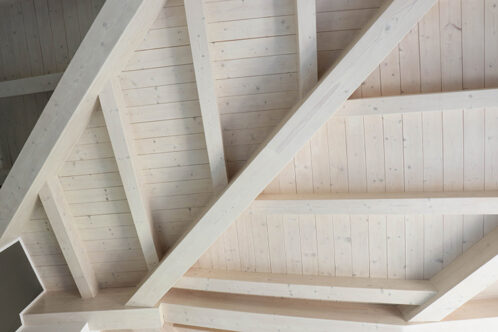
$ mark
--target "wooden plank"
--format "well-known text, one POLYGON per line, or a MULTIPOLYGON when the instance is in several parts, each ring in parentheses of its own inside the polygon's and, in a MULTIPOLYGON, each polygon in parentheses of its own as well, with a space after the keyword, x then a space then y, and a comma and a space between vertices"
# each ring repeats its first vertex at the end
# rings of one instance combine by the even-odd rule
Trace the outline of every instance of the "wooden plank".
POLYGON ((83 298, 91 298, 96 296, 98 292, 98 288, 96 276, 86 252, 86 248, 80 236, 75 224, 68 204, 65 198, 63 189, 57 177, 52 177, 47 182, 40 191, 40 198, 60 247, 76 284, 80 293, 83 298))
POLYGON ((220 120, 220 116, 215 88, 215 82, 211 65, 207 35, 207 25, 204 10, 204 3, 200 0, 185 0, 185 9, 187 20, 194 67, 201 112, 204 131, 214 191, 215 195, 223 190, 228 183, 228 179, 225 160, 222 132, 220 120))
POLYGON ((334 330, 343 331, 358 331, 367 332, 372 331, 395 332, 465 332, 474 329, 480 331, 494 331, 498 325, 498 320, 495 316, 497 305, 497 300, 475 301, 465 305, 459 313, 452 316, 446 321, 434 323, 408 324, 389 306, 374 304, 353 304, 282 299, 275 306, 275 298, 253 297, 242 295, 228 295, 178 290, 174 290, 167 296, 162 304, 162 311, 169 323, 186 324, 202 327, 207 331, 218 331, 211 328, 219 328, 238 331, 243 330, 273 331, 283 327, 287 331, 313 331, 313 332, 334 330))
POLYGON ((498 89, 479 89, 471 90, 437 93, 416 94, 397 96, 366 98, 348 100, 338 111, 335 115, 342 116, 356 116, 382 114, 395 114, 417 112, 437 111, 448 110, 463 109, 476 111, 485 107, 497 106, 498 89))
POLYGON ((422 304, 435 294, 435 291, 427 281, 356 278, 316 276, 302 276, 290 274, 264 273, 227 272, 193 269, 188 272, 175 284, 175 288, 226 293, 266 296, 300 299, 349 302, 401 304, 422 304))
POLYGON ((31 77, 8 81, 4 81, 0 82, 0 98, 25 95, 38 93, 42 92, 53 91, 57 85, 62 76, 62 73, 56 73, 54 74, 49 74, 38 76, 31 77))
MULTIPOLYGON (((296 35, 298 56, 297 64, 298 80, 298 94, 301 99, 305 97, 316 84, 318 78, 317 69, 317 53, 316 30, 316 10, 314 1, 295 0, 296 8, 296 21, 297 31, 296 35)), ((303 148, 294 156, 294 165, 290 164, 286 174, 295 174, 296 189, 298 193, 302 193, 313 192, 313 176, 311 149, 311 142, 306 142, 303 148)), ((324 129, 321 129, 319 136, 323 136, 324 129)), ((304 228, 312 227, 305 224, 304 228)), ((307 230, 309 232, 314 230, 307 230)))
POLYGON ((402 332, 401 326, 406 324, 400 316, 392 306, 376 304, 353 303, 349 304, 319 301, 313 301, 289 299, 278 299, 266 297, 214 293, 173 289, 164 297, 161 307, 168 323, 185 324, 208 328, 215 328, 236 331, 274 331, 280 329, 290 332, 311 331, 355 331, 370 332, 374 331, 393 332, 402 332))
POLYGON ((285 213, 302 215, 313 214, 325 215, 330 214, 366 215, 407 214, 451 214, 455 215, 472 214, 498 214, 498 196, 496 192, 482 192, 465 193, 461 192, 417 193, 396 193, 348 194, 262 194, 252 203, 251 208, 255 213, 274 214, 281 214, 285 213))
POLYGON ((132 305, 140 305, 153 306, 197 260, 247 207, 310 138, 329 118, 360 84, 363 79, 388 55, 390 51, 418 20, 434 4, 436 0, 413 0, 408 7, 405 1, 395 0, 386 5, 380 12, 376 20, 371 23, 359 40, 335 67, 331 69, 307 98, 295 106, 286 119, 273 133, 260 150, 232 182, 216 201, 212 201, 206 210, 199 216, 190 230, 176 245, 153 272, 149 274, 127 304, 132 305))
POLYGON ((89 328, 87 323, 69 323, 65 324, 44 325, 32 326, 23 326, 16 332, 90 332, 89 328))
POLYGON ((440 321, 498 280, 498 228, 489 233, 481 240, 457 258, 450 264, 429 280, 438 289, 438 294, 422 305, 412 308, 402 309, 405 317, 409 322, 415 322, 440 321))
POLYGON ((28 310, 23 313, 22 318, 25 325, 34 326, 55 324, 59 325, 77 322, 87 322, 91 332, 93 331, 148 329, 159 328, 163 326, 163 321, 159 308, 129 308, 124 305, 127 298, 132 293, 133 288, 115 288, 111 289, 103 289, 96 298, 88 299, 81 299, 72 292, 52 292, 46 293, 37 300, 28 310))
POLYGON ((122 97, 121 89, 117 80, 110 80, 99 95, 100 102, 106 123, 115 157, 130 209, 135 227, 145 259, 149 270, 158 264, 160 255, 159 245, 154 234, 151 211, 145 198, 144 189, 139 176, 139 168, 133 144, 133 139, 130 134, 130 125, 124 112, 125 107, 122 97))
POLYGON ((303 98, 316 84, 318 75, 317 72, 317 55, 316 24, 316 6, 315 1, 296 0, 296 6, 297 32, 299 64, 299 85, 300 97, 303 98))
POLYGON ((23 221, 29 213, 46 178, 58 170, 60 161, 64 159, 85 129, 95 105, 96 96, 113 73, 126 63, 127 56, 142 39, 149 25, 153 20, 164 3, 164 0, 145 1, 141 0, 109 0, 104 6, 72 60, 24 146, 15 164, 0 191, 0 245, 7 243, 18 235, 23 221))

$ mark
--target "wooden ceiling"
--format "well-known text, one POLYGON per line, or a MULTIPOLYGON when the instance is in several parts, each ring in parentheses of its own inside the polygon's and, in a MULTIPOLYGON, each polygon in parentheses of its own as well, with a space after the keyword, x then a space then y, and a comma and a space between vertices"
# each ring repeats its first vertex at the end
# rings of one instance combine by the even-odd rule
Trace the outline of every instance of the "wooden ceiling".
POLYGON ((209 331, 213 329, 243 331, 327 331, 337 329, 345 331, 463 331, 467 328, 498 329, 498 204, 498 90, 498 2, 494 0, 305 0, 108 0, 101 11, 103 0, 22 0, 0 5, 0 167, 13 169, 0 190, 0 246, 20 238, 46 292, 24 315, 25 331, 54 331, 53 323, 68 331, 99 331, 209 331))

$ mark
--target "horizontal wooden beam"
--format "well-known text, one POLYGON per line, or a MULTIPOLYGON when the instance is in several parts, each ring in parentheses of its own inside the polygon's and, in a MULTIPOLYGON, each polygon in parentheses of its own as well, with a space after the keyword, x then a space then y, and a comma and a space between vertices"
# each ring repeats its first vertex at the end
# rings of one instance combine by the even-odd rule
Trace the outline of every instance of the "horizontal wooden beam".
POLYGON ((254 296, 213 293, 172 289, 161 301, 160 307, 167 322, 210 328, 238 331, 272 331, 277 330, 289 332, 316 331, 356 331, 351 327, 356 327, 357 331, 367 332, 373 331, 394 332, 402 331, 401 326, 406 324, 404 320, 394 306, 387 305, 355 303, 345 303, 271 298, 254 296))
POLYGON ((467 332, 471 326, 473 331, 496 331, 498 326, 498 318, 496 314, 498 303, 497 299, 473 301, 466 304, 443 322, 434 323, 408 324, 401 316, 398 310, 390 305, 285 299, 278 299, 270 297, 224 294, 173 289, 162 299, 158 308, 131 308, 124 305, 132 290, 128 288, 122 289, 103 289, 96 298, 84 300, 73 292, 50 292, 43 295, 21 315, 24 326, 36 326, 59 325, 87 322, 90 331, 109 330, 132 330, 165 332, 237 330, 266 331, 280 330, 285 331, 333 331, 434 332, 467 332))
POLYGON ((383 215, 390 214, 492 214, 498 214, 498 192, 460 192, 426 193, 387 193, 365 194, 269 194, 260 195, 251 205, 251 209, 255 212, 269 214, 361 214, 379 214, 383 215))
POLYGON ((107 0, 100 11, 75 54, 27 140, 9 174, 0 190, 0 247, 18 237, 24 221, 28 219, 35 205, 38 193, 48 177, 55 174, 83 133, 96 106, 98 95, 107 81, 122 68, 139 43, 167 0, 107 0))
POLYGON ((437 292, 428 281, 416 280, 408 280, 332 277, 324 276, 308 276, 285 274, 213 271, 193 269, 187 273, 175 284, 175 288, 226 293, 277 297, 299 299, 370 303, 401 304, 412 305, 421 304, 425 302, 437 292))
POLYGON ((337 116, 356 116, 388 114, 416 112, 437 111, 460 109, 481 109, 487 107, 498 106, 498 89, 482 89, 480 90, 468 90, 452 92, 433 93, 383 97, 351 99, 344 103, 342 107, 337 111, 337 116))
POLYGON ((317 130, 321 128, 362 82, 379 64, 434 4, 436 0, 395 0, 387 2, 380 10, 376 18, 366 27, 360 37, 329 72, 327 72, 315 88, 289 112, 287 117, 277 127, 241 171, 221 194, 206 207, 193 223, 188 231, 163 259, 156 269, 147 276, 128 303, 137 306, 154 306, 195 263, 243 212, 314 134, 317 130))
POLYGON ((88 257, 85 246, 79 236, 77 227, 69 206, 65 198, 65 194, 58 178, 54 176, 50 178, 40 191, 40 199, 47 215, 51 226, 77 287, 80 293, 83 298, 91 298, 96 296, 98 292, 98 285, 95 273, 88 257))
POLYGON ((408 307, 403 309, 403 313, 406 319, 411 322, 417 322, 440 321, 490 286, 498 280, 498 228, 496 228, 465 252, 437 274, 430 280, 437 290, 437 294, 422 305, 412 308, 408 307))
POLYGON ((57 324, 46 325, 30 326, 23 326, 16 332, 91 332, 87 323, 79 323, 75 322, 77 323, 57 324))
POLYGON ((36 301, 27 311, 22 314, 22 319, 25 326, 35 326, 67 324, 77 322, 87 322, 91 331, 110 330, 160 329, 164 324, 159 308, 133 308, 125 306, 126 301, 132 293, 133 289, 127 288, 116 288, 114 289, 103 289, 96 298, 82 300, 78 295, 73 292, 47 292, 36 301))
POLYGON ((442 322, 410 324, 403 319, 397 309, 390 305, 283 299, 242 295, 234 295, 173 289, 162 299, 160 307, 167 322, 175 324, 186 324, 200 327, 239 331, 257 331, 316 332, 320 331, 403 332, 457 332, 480 331, 496 331, 498 327, 498 318, 496 312, 498 301, 473 301, 463 306, 460 311, 470 310, 471 314, 462 314, 453 316, 442 322))
POLYGON ((32 77, 0 82, 0 98, 17 96, 44 92, 51 91, 55 90, 55 89, 63 74, 64 73, 54 73, 50 74, 32 77))

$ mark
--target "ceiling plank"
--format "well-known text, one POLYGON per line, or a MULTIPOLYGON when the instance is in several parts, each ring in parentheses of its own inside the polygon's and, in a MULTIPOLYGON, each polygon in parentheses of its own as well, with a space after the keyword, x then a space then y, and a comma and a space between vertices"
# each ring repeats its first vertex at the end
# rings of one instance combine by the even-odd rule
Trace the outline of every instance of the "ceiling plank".
POLYGON ((158 242, 154 234, 151 212, 150 208, 143 192, 143 187, 140 181, 138 163, 134 150, 132 137, 130 135, 130 125, 124 113, 125 107, 119 83, 115 78, 106 84, 99 96, 101 106, 111 143, 122 182, 142 251, 144 255, 147 266, 149 270, 158 264, 160 255, 158 242))
POLYGON ((50 74, 20 79, 0 82, 0 98, 17 96, 45 92, 49 91, 53 91, 64 73, 54 73, 50 74))
POLYGON ((16 238, 20 233, 22 225, 33 209, 39 192, 47 177, 56 173, 61 163, 69 153, 85 129, 96 103, 98 94, 104 85, 116 71, 121 69, 134 49, 138 47, 148 29, 164 4, 166 0, 107 0, 70 63, 36 124, 6 180, 0 190, 0 247, 16 238))
POLYGON ((204 5, 202 0, 186 0, 184 2, 190 41, 195 74, 198 93, 209 162, 214 191, 217 195, 228 185, 228 179, 225 159, 221 125, 217 97, 215 89, 215 79, 212 71, 207 34, 207 23, 204 10, 204 5))
POLYGON ((251 208, 255 213, 274 214, 293 214, 302 215, 309 214, 328 215, 332 214, 367 215, 378 214, 382 215, 431 214, 443 215, 442 214, 462 215, 485 214, 483 215, 498 214, 498 192, 447 192, 441 193, 429 192, 424 193, 401 193, 331 194, 262 194, 252 203, 251 208))
POLYGON ((424 304, 411 308, 403 308, 402 310, 406 319, 411 322, 421 322, 440 321, 490 286, 498 280, 498 228, 496 228, 433 277, 430 280, 439 292, 424 304))
POLYGON ((199 258, 249 205, 312 136, 346 100, 361 83, 389 53, 403 37, 434 4, 436 0, 395 0, 387 2, 378 15, 364 31, 360 38, 336 65, 330 70, 307 98, 296 105, 283 122, 278 126, 270 137, 219 197, 199 216, 192 227, 163 259, 156 269, 145 278, 128 304, 139 306, 153 306, 199 258))
POLYGON ((498 89, 478 89, 476 90, 469 90, 450 92, 420 94, 396 96, 381 97, 354 99, 349 100, 337 111, 336 115, 341 116, 358 116, 409 113, 414 112, 438 111, 464 109, 469 110, 474 109, 478 110, 487 107, 495 107, 498 102, 498 89))
POLYGON ((82 298, 92 298, 96 296, 98 292, 98 285, 95 273, 90 262, 83 242, 79 236, 77 227, 67 202, 64 195, 64 191, 57 177, 51 177, 42 188, 39 195, 53 231, 78 289, 82 298))
POLYGON ((188 272, 175 284, 175 288, 226 293, 277 297, 299 299, 351 302, 397 304, 415 305, 425 303, 436 291, 428 281, 418 280, 409 280, 357 278, 335 277, 323 276, 275 274, 271 273, 257 273, 216 271, 193 269, 188 272))

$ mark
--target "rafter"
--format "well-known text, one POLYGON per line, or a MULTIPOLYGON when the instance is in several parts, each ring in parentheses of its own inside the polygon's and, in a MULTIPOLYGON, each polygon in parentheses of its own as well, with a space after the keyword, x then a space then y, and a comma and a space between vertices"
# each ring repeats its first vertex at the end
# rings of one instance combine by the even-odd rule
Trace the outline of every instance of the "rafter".
POLYGON ((51 177, 43 187, 40 192, 40 198, 48 218, 53 231, 79 291, 83 298, 91 298, 96 296, 98 292, 98 285, 96 276, 88 257, 83 243, 79 236, 74 219, 71 213, 69 205, 66 201, 63 189, 57 177, 51 177))
POLYGON ((422 304, 435 294, 435 290, 428 281, 408 280, 392 280, 382 279, 333 277, 323 276, 308 276, 265 273, 257 273, 214 271, 193 269, 188 272, 175 284, 175 288, 226 293, 277 297, 285 298, 350 302, 400 304, 422 304))
POLYGON ((440 321, 484 290, 493 284, 498 280, 498 228, 496 228, 477 243, 457 258, 450 264, 429 280, 437 289, 437 294, 422 305, 411 308, 404 308, 403 312, 406 319, 411 322, 440 321))
POLYGON ((364 31, 361 37, 335 66, 330 70, 307 98, 299 103, 254 156, 218 199, 211 204, 196 221, 194 225, 172 249, 155 270, 147 276, 128 303, 132 305, 144 306, 153 306, 199 258, 250 204, 265 187, 292 158, 295 154, 347 99, 350 95, 387 55, 390 51, 402 38, 434 4, 436 0, 394 0, 387 3, 380 11, 378 16, 364 31))
POLYGON ((214 191, 217 194, 223 190, 228 183, 220 118, 216 93, 215 88, 215 80, 212 72, 207 35, 207 24, 204 12, 204 5, 202 0, 185 0, 184 4, 185 8, 194 68, 205 137, 214 191))
POLYGON ((386 193, 364 194, 285 194, 277 195, 267 194, 261 195, 252 203, 251 208, 254 212, 269 214, 350 214, 354 215, 371 214, 379 214, 383 215, 396 214, 456 214, 460 215, 485 214, 498 214, 498 192, 445 192, 443 193, 386 193))
POLYGON ((4 81, 0 82, 0 98, 17 96, 45 92, 49 91, 53 91, 62 77, 63 73, 54 73, 50 74, 20 79, 8 81, 4 81))
POLYGON ((130 136, 129 131, 129 123, 126 118, 124 112, 125 105, 122 99, 122 93, 118 81, 115 79, 109 82, 100 93, 99 98, 101 105, 112 146, 130 209, 137 234, 148 268, 151 269, 158 264, 160 255, 157 242, 155 238, 150 207, 149 207, 144 195, 140 181, 138 171, 138 166, 133 145, 133 140, 130 136))
POLYGON ((387 114, 395 114, 415 112, 440 111, 448 110, 463 109, 469 110, 474 109, 481 109, 487 107, 496 107, 498 103, 498 89, 479 89, 477 90, 469 90, 450 92, 420 94, 356 99, 351 99, 344 103, 342 107, 338 110, 336 115, 341 116, 361 116, 387 114))
POLYGON ((70 63, 35 126, 8 176, 0 190, 0 247, 14 239, 19 235, 22 224, 30 214, 35 204, 37 196, 47 177, 55 173, 85 129, 96 103, 98 94, 110 77, 126 63, 128 57, 140 42, 166 0, 107 0, 70 63))

